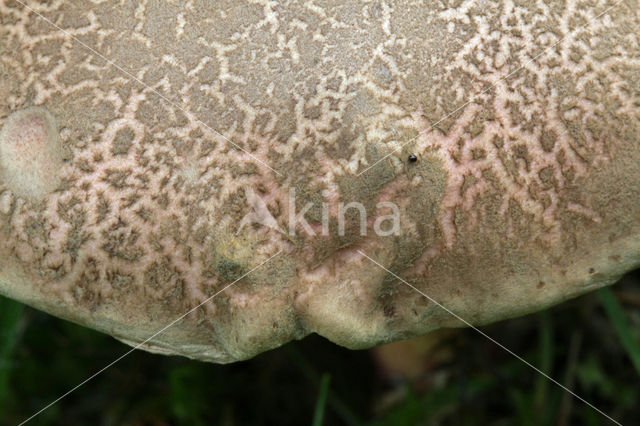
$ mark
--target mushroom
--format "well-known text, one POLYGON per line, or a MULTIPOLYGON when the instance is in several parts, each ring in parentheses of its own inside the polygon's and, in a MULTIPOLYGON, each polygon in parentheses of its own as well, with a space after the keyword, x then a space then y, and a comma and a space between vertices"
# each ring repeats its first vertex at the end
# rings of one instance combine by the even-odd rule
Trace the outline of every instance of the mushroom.
POLYGON ((0 5, 0 293, 52 314, 100 330, 141 349, 221 363, 241 360, 315 332, 347 348, 365 348, 447 327, 478 325, 535 311, 611 283, 640 263, 640 10, 631 2, 455 2, 458 7, 428 2, 249 2, 151 1, 142 3, 1 1, 0 5))

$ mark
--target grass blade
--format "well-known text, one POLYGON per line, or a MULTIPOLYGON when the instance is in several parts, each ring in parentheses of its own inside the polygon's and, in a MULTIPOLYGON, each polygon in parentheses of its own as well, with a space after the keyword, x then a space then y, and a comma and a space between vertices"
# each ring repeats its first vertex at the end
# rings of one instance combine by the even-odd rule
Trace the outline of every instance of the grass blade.
POLYGON ((9 381, 12 370, 12 358, 13 352, 18 342, 21 330, 21 320, 24 305, 5 298, 0 296, 0 412, 6 402, 10 392, 9 385, 9 381))
POLYGON ((628 323, 624 312, 610 288, 605 287, 598 290, 598 294, 601 302, 621 342, 639 375, 640 375, 640 343, 637 338, 633 333, 628 323))
POLYGON ((329 388, 330 380, 330 376, 328 373, 324 373, 321 378, 318 398, 316 404, 314 416, 312 426, 322 426, 323 422, 329 388))
MULTIPOLYGON (((555 352, 553 324, 551 314, 545 310, 538 314, 539 327, 538 328, 539 337, 538 350, 538 362, 540 370, 550 375, 552 374, 552 368, 555 352)), ((535 382, 532 407, 534 411, 532 414, 538 417, 538 423, 548 423, 549 409, 548 411, 549 387, 550 381, 542 375, 538 375, 535 382)))
MULTIPOLYGON (((321 379, 319 375, 308 360, 300 353, 292 343, 284 347, 284 349, 288 354, 292 361, 309 381, 315 384, 319 383, 321 379)), ((346 404, 334 394, 328 394, 327 400, 333 411, 340 416, 344 423, 350 426, 357 426, 362 424, 362 423, 346 404)))

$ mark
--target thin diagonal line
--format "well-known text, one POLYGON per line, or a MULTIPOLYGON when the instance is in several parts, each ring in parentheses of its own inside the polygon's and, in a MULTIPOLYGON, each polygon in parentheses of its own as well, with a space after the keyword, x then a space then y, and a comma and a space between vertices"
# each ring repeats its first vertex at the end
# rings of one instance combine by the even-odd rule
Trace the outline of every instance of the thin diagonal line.
POLYGON ((188 116, 204 126, 211 131, 218 135, 229 143, 266 167, 278 175, 282 175, 266 163, 241 147, 219 132, 201 120, 193 114, 180 106, 163 95, 160 92, 146 84, 138 78, 118 65, 118 64, 109 59, 90 46, 86 44, 73 35, 50 20, 20 0, 15 0, 20 4, 54 27, 68 36, 73 40, 99 57, 111 65, 155 94, 175 108, 179 109, 188 116))
POLYGON ((387 272, 392 275, 442 309, 498 346, 528 366, 584 403, 617 425, 622 426, 620 423, 568 388, 539 369, 479 329, 455 313, 432 298, 399 276, 394 273, 360 250, 357 250, 357 252, 387 272))
POLYGON ((210 301, 218 295, 241 280, 254 271, 267 263, 280 254, 283 251, 281 250, 276 253, 220 290, 212 295, 196 306, 174 320, 151 336, 128 351, 74 387, 19 424, 21 426, 25 424, 55 404, 91 380, 123 359, 136 350, 171 327, 202 306, 210 301))
MULTIPOLYGON (((477 97, 482 95, 495 88, 498 83, 512 76, 543 55, 566 39, 567 36, 563 36, 554 44, 545 48, 542 52, 523 64, 515 70, 491 84, 488 88, 479 93, 472 96, 470 100, 446 115, 437 121, 427 129, 422 131, 412 138, 390 152, 356 175, 360 176, 408 144, 418 139, 421 135, 425 134, 435 128, 440 123, 449 117, 472 103, 477 97)), ((588 21, 583 25, 573 30, 572 34, 584 28, 589 24, 598 19, 619 5, 623 0, 619 0, 604 11, 588 21)))

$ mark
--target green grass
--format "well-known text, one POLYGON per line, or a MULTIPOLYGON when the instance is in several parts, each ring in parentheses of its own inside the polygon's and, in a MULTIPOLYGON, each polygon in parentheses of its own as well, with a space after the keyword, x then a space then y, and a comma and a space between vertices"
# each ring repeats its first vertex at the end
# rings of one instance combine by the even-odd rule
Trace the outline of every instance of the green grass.
POLYGON ((9 385, 10 378, 15 368, 14 361, 14 352, 20 336, 23 324, 22 315, 25 307, 21 304, 5 298, 0 297, 0 414, 3 410, 11 393, 9 385))
POLYGON ((606 288, 598 289, 598 294, 601 302, 608 315, 609 319, 619 338, 622 345, 625 349, 637 372, 640 376, 640 342, 637 331, 630 328, 625 313, 617 301, 611 288, 606 288))
POLYGON ((330 375, 326 372, 322 377, 320 383, 318 399, 317 400, 313 419, 312 424, 314 426, 322 426, 323 424, 326 407, 327 398, 329 391, 330 379, 330 375))

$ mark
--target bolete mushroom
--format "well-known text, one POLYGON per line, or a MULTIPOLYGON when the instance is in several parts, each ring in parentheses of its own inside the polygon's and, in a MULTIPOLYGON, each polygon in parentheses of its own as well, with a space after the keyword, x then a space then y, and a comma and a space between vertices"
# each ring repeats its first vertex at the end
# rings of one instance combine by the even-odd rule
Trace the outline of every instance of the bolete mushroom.
POLYGON ((0 293, 43 310, 104 332, 146 350, 222 363, 244 359, 315 332, 349 348, 364 348, 464 323, 428 299, 436 301, 474 325, 532 312, 613 282, 640 263, 640 10, 636 1, 511 2, 309 1, 271 2, 248 1, 46 2, 11 0, 0 4, 0 293))

